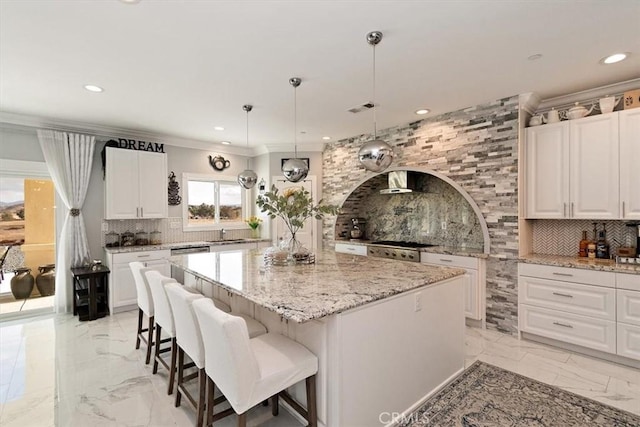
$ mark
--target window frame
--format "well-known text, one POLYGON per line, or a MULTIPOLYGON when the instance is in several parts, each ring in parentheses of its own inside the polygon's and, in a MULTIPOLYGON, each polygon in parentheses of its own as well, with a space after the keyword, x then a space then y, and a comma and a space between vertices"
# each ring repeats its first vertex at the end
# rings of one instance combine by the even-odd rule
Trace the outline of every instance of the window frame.
POLYGON ((183 232, 198 231, 214 231, 224 229, 244 229, 248 227, 244 220, 247 216, 247 212, 249 192, 244 189, 238 184, 235 176, 223 175, 216 175, 189 173, 182 173, 182 192, 183 194, 182 203, 183 232), (214 223, 197 225, 189 224, 189 211, 188 207, 189 195, 189 181, 197 181, 210 182, 214 184, 214 192, 216 212, 214 223), (220 211, 219 199, 220 195, 220 183, 227 184, 234 184, 239 186, 241 190, 241 219, 238 221, 221 222, 219 217, 220 211))

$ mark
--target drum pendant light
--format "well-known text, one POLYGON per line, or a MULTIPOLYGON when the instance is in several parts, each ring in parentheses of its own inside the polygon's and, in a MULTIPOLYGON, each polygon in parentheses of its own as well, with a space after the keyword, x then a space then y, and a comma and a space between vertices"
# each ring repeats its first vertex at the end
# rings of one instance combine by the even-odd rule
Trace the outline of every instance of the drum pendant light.
POLYGON ((360 149, 358 155, 359 160, 365 169, 374 172, 381 172, 391 165, 394 155, 392 147, 383 140, 377 138, 376 107, 375 99, 376 89, 375 50, 376 46, 382 39, 383 34, 379 31, 373 31, 368 33, 366 38, 368 43, 373 47, 373 97, 372 101, 373 105, 374 125, 374 136, 373 140, 366 142, 360 149))
POLYGON ((292 182, 298 182, 305 179, 308 175, 309 169, 306 163, 297 157, 297 88, 301 83, 301 79, 297 77, 293 77, 289 79, 289 83, 294 87, 294 158, 286 161, 283 166, 282 169, 283 174, 287 181, 292 182))
MULTIPOLYGON (((249 168, 250 159, 248 157, 247 162, 247 168, 238 175, 237 181, 242 187, 246 189, 250 189, 255 186, 258 177, 256 173, 249 168)), ((247 104, 242 107, 245 112, 247 113, 246 117, 247 141, 247 149, 249 146, 249 112, 253 109, 252 105, 247 104)))

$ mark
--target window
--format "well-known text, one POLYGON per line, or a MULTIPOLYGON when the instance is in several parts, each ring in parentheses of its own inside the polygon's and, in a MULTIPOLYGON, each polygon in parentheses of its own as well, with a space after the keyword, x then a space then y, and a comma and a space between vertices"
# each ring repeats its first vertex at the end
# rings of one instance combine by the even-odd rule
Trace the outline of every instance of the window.
POLYGON ((224 228, 247 228, 243 220, 245 216, 246 197, 240 185, 235 181, 235 177, 216 177, 208 175, 183 174, 183 227, 184 231, 213 230, 224 228))

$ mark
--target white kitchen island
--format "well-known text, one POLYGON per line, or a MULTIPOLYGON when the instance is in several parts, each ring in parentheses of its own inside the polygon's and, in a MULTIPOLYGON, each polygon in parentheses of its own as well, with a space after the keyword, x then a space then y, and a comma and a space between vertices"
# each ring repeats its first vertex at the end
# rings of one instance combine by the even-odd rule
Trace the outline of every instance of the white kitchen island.
MULTIPOLYGON (((257 251, 239 250, 214 253, 191 254, 172 257, 170 262, 196 277, 190 282, 205 295, 226 300, 234 310, 250 314, 265 324, 270 331, 284 334, 308 347, 319 359, 317 386, 319 424, 328 427, 368 427, 387 424, 413 409, 427 397, 464 369, 463 270, 376 258, 368 258, 326 251, 317 255, 315 264, 290 266, 264 266, 262 254, 257 251)), ((305 404, 304 385, 297 385, 291 392, 296 399, 305 404)))

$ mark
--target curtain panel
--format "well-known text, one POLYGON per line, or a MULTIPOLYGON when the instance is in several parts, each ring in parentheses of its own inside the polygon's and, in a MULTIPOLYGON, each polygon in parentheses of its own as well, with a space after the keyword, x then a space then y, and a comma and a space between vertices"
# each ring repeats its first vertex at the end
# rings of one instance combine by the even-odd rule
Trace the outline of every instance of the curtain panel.
POLYGON ((38 137, 47 166, 55 187, 67 210, 63 227, 59 235, 57 251, 55 295, 56 312, 61 313, 71 311, 73 294, 70 268, 88 264, 91 259, 86 233, 82 210, 90 178, 95 145, 95 137, 86 135, 48 130, 37 130, 38 137))

